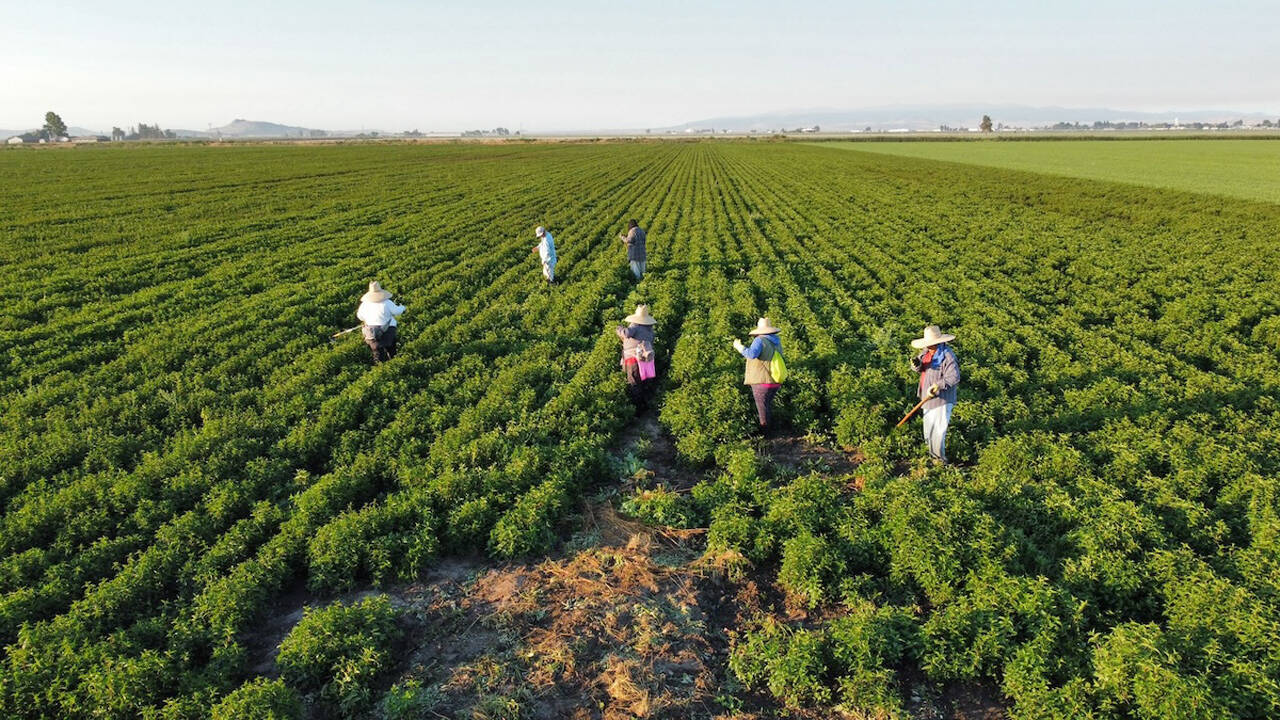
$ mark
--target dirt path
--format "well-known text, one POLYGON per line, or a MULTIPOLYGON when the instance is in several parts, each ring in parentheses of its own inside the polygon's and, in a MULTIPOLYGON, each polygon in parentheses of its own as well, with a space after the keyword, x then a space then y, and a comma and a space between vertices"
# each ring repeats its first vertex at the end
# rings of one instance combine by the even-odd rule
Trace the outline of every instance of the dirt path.
MULTIPOLYGON (((718 719, 853 717, 829 708, 801 712, 783 708, 769 694, 745 690, 729 672, 728 661, 735 633, 767 614, 791 625, 811 625, 840 610, 829 608, 812 613, 788 602, 773 580, 773 568, 757 568, 733 579, 703 556, 703 532, 654 527, 619 516, 615 507, 621 495, 659 484, 684 492, 702 479, 702 473, 679 463, 673 441, 651 412, 642 414, 623 431, 614 452, 617 480, 584 505, 575 532, 553 556, 528 562, 498 563, 481 557, 444 559, 414 583, 385 591, 402 611, 409 647, 390 683, 415 694, 419 717, 614 720, 625 718, 718 719)), ((919 673, 904 669, 902 694, 911 718, 1004 718, 998 692, 987 686, 933 687, 919 673)), ((859 455, 784 437, 759 440, 760 453, 788 473, 817 472, 853 478, 859 455)), ((284 597, 251 649, 255 674, 275 675, 275 648, 302 615, 302 606, 330 602, 299 590, 284 597)), ((366 591, 334 598, 349 602, 371 593, 366 591)), ((326 717, 324 707, 309 707, 310 717, 326 717)))

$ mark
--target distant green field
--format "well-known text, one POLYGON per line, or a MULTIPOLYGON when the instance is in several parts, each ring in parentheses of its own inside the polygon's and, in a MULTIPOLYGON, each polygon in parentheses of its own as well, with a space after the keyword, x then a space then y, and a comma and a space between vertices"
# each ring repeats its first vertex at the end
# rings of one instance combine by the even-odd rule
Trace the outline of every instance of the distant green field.
POLYGON ((1053 141, 998 142, 984 141, 928 142, 861 142, 824 144, 829 147, 990 166, 1049 174, 1126 183, 1280 203, 1280 140, 1226 140, 1189 139, 1179 140, 1053 141))

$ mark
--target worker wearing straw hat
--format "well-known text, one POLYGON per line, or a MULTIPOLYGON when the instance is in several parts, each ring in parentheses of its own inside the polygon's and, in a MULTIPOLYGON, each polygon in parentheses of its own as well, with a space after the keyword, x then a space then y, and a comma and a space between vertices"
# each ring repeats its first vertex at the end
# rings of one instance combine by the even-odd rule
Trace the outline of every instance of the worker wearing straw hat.
POLYGON ((628 394, 638 410, 644 410, 647 406, 656 382, 656 376, 653 326, 656 322, 650 314, 648 305, 642 304, 636 307, 635 312, 623 319, 628 325, 615 327, 615 332, 622 342, 622 351, 621 364, 627 385, 628 394))
POLYGON ((920 375, 917 390, 918 396, 923 402, 923 431, 930 455, 935 462, 946 464, 945 437, 956 400, 960 374, 958 359, 948 343, 954 340, 954 336, 942 333, 938 326, 930 325, 924 329, 922 337, 911 341, 912 347, 924 351, 911 359, 913 369, 920 375))
POLYGON ((535 236, 539 239, 539 243, 532 250, 539 255, 543 270, 544 277, 550 285, 555 283, 555 266, 557 262, 557 256, 553 236, 539 225, 535 230, 535 236))
POLYGON ((780 384, 771 374, 771 362, 775 354, 782 352, 778 329, 767 318, 761 317, 756 326, 749 334, 754 337, 750 346, 746 346, 738 339, 734 339, 733 346, 746 360, 744 384, 751 386, 754 401, 758 417, 759 427, 766 432, 770 431, 772 416, 771 411, 772 403, 780 384))
POLYGON ((404 312, 405 308, 391 300, 392 295, 381 287, 377 280, 369 283, 368 290, 361 298, 356 315, 362 323, 362 336, 371 350, 374 362, 378 363, 393 358, 397 351, 397 316, 404 312))

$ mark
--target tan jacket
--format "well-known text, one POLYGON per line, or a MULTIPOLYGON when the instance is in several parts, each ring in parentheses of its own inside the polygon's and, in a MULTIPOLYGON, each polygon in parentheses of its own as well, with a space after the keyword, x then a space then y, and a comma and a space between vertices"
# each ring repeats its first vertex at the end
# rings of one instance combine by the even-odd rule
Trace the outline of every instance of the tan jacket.
POLYGON ((770 371, 770 362, 776 349, 772 342, 765 341, 762 345, 759 359, 747 359, 745 371, 744 384, 748 385, 765 384, 775 383, 770 371))

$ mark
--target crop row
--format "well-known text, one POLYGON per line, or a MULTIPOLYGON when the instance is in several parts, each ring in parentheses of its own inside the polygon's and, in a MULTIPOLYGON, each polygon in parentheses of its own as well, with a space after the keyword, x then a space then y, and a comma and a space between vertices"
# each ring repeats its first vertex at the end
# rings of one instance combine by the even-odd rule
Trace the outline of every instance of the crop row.
POLYGON ((993 681, 1020 717, 1268 716, 1280 712, 1277 537, 1280 424, 1271 357, 1280 338, 1280 295, 1266 278, 1279 211, 1272 206, 815 147, 745 142, 539 146, 154 148, 0 154, 0 257, 17 270, 1 284, 0 349, 0 638, 5 642, 0 707, 15 717, 198 717, 248 678, 263 615, 298 585, 324 595, 411 580, 442 554, 484 549, 499 558, 547 551, 586 489, 609 476, 608 452, 628 418, 611 327, 638 302, 648 302, 657 320, 661 420, 685 461, 708 471, 708 480, 648 516, 708 527, 708 552, 721 561, 773 571, 793 601, 837 620, 792 628, 761 617, 740 639, 731 668, 743 683, 763 686, 787 703, 897 712, 899 669, 909 666, 933 682, 993 681), (792 375, 778 398, 784 426, 862 449, 861 481, 773 467, 754 440, 740 359, 729 346, 764 314, 780 325, 792 375), (965 379, 948 444, 962 467, 928 468, 914 432, 889 430, 912 396, 907 341, 929 322, 955 333, 965 379), (347 324, 364 283, 377 277, 406 305, 399 356, 373 368, 357 340, 329 347, 324 336, 347 324), (633 216, 650 231, 649 273, 633 285, 614 235, 633 216), (529 252, 533 225, 546 224, 558 238, 560 283, 546 287, 529 252))

